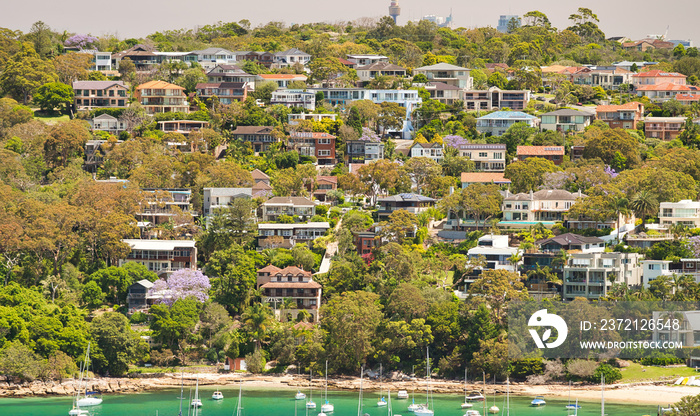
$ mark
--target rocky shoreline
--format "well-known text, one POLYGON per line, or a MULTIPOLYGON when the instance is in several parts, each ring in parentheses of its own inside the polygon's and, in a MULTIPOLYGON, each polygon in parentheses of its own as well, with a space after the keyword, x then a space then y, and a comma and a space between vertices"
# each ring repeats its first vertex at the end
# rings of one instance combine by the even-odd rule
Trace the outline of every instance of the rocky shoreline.
MULTIPOLYGON (((255 375, 240 373, 186 373, 183 377, 183 385, 192 387, 199 376, 199 384, 203 386, 212 385, 233 385, 242 380, 249 386, 264 388, 295 388, 306 389, 309 385, 308 379, 299 376, 283 375, 255 375)), ((126 378, 96 378, 88 381, 88 389, 105 393, 133 393, 157 389, 176 388, 181 385, 181 375, 176 373, 164 373, 142 375, 126 378)), ((73 379, 61 381, 40 381, 18 384, 5 380, 0 382, 0 397, 17 397, 59 395, 67 396, 75 394, 78 383, 73 379)), ((523 383, 512 383, 510 389, 512 395, 529 395, 539 392, 551 395, 558 395, 563 390, 568 391, 568 384, 564 390, 563 385, 553 384, 534 386, 523 383)), ((420 394, 425 390, 425 379, 414 379, 405 381, 385 380, 381 386, 392 391, 403 390, 420 394)), ((431 380, 431 390, 435 393, 452 394, 463 394, 465 384, 456 380, 431 380)), ((354 376, 328 379, 329 390, 358 391, 360 386, 360 379, 354 376)), ((467 384, 467 390, 480 390, 487 394, 506 394, 506 384, 486 384, 485 388, 481 382, 467 384)), ((641 385, 648 386, 668 384, 664 381, 606 386, 607 390, 628 389, 641 385)), ((363 379, 363 388, 370 391, 379 390, 381 384, 376 380, 363 379)), ((599 387, 590 385, 574 386, 576 392, 599 392, 599 387)), ((312 382, 313 387, 319 389, 324 387, 324 378, 315 378, 312 382)))

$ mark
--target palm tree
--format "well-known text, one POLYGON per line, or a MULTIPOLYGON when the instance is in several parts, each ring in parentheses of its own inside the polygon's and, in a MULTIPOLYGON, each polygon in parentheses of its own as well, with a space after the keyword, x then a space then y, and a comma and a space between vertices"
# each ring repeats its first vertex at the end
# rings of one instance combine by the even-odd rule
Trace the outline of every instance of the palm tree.
POLYGON ((569 253, 566 250, 562 249, 559 253, 552 261, 552 265, 559 265, 563 270, 563 267, 567 264, 570 257, 569 253))
POLYGON ((647 190, 641 190, 635 194, 630 202, 630 207, 636 215, 642 217, 642 225, 643 229, 646 229, 646 217, 656 211, 658 207, 658 203, 656 199, 652 193, 647 190))
POLYGON ((246 309, 242 316, 242 321, 249 331, 254 339, 256 345, 256 349, 260 349, 262 342, 266 336, 267 330, 272 321, 272 313, 268 304, 256 303, 246 309))
POLYGON ((512 255, 507 259, 509 263, 513 266, 515 272, 516 270, 517 272, 517 265, 520 261, 522 258, 522 256, 518 253, 516 253, 512 255))
POLYGON ((675 223, 669 227, 669 233, 670 231, 673 235, 675 239, 679 239, 682 237, 686 236, 688 233, 688 227, 684 225, 681 223, 675 223))
POLYGON ((630 211, 629 208, 629 200, 625 197, 621 195, 614 195, 610 198, 609 205, 610 209, 614 210, 616 217, 617 233, 617 237, 618 243, 620 239, 619 237, 620 229, 620 216, 624 215, 628 215, 630 211))

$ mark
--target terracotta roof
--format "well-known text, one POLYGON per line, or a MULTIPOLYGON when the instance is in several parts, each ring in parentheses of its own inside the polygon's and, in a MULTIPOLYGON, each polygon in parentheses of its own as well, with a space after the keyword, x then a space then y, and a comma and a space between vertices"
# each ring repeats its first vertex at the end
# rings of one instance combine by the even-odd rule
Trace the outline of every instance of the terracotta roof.
POLYGON ((271 132, 274 128, 271 126, 238 126, 231 134, 262 134, 267 132, 271 132))
POLYGON ((614 112, 622 110, 637 110, 641 111, 643 107, 643 104, 635 101, 634 101, 620 105, 600 105, 596 107, 596 112, 614 112))
POLYGON ((324 181, 332 183, 337 184, 337 176, 317 176, 316 179, 318 181, 324 181))
POLYGON ((670 83, 662 83, 664 84, 646 85, 642 85, 637 87, 637 91, 689 91, 694 90, 690 86, 686 85, 682 85, 670 83))
POLYGON ((314 328, 314 324, 313 324, 309 322, 305 322, 301 321, 303 322, 297 322, 293 327, 294 329, 299 331, 306 330, 311 330, 314 328))
POLYGON ((155 81, 150 81, 140 85, 136 87, 136 90, 145 89, 173 89, 184 90, 184 88, 174 84, 159 80, 153 80, 155 81))
POLYGON ((342 64, 348 66, 354 66, 357 65, 353 62, 343 58, 335 58, 342 64))
POLYGON ((314 281, 309 281, 307 282, 269 282, 262 285, 261 288, 265 289, 286 288, 306 288, 317 289, 322 287, 320 284, 314 281))
POLYGON ((563 155, 565 151, 563 146, 517 146, 516 154, 519 155, 543 156, 554 155, 563 155))
POLYGON ((680 93, 676 95, 675 99, 678 101, 700 101, 700 94, 691 94, 693 93, 685 94, 680 93))
POLYGON ((304 75, 300 74, 259 74, 258 76, 264 79, 292 79, 305 80, 308 78, 304 75))
POLYGON ((508 67, 508 65, 504 63, 486 63, 486 68, 489 69, 493 69, 498 68, 507 69, 508 67))
POLYGON ((269 180, 270 178, 269 176, 260 170, 258 169, 256 169, 251 172, 251 175, 254 180, 259 179, 265 179, 269 180))
POLYGON ((260 191, 263 191, 272 190, 273 188, 265 182, 264 183, 262 180, 258 180, 252 188, 253 192, 256 193, 260 191))
POLYGON ((283 275, 289 275, 287 274, 297 275, 301 274, 310 276, 311 272, 307 271, 295 266, 288 266, 278 272, 282 274, 283 275))
POLYGON ((491 183, 502 184, 500 183, 510 184, 511 180, 504 178, 503 173, 491 172, 461 172, 461 182, 466 183, 491 183))
POLYGON ((686 78, 686 75, 680 73, 674 72, 668 72, 660 70, 652 70, 650 71, 638 73, 633 75, 633 77, 679 77, 686 78))
POLYGON ((281 269, 273 265, 268 265, 263 268, 258 270, 258 273, 265 272, 273 273, 277 273, 282 270, 281 269))

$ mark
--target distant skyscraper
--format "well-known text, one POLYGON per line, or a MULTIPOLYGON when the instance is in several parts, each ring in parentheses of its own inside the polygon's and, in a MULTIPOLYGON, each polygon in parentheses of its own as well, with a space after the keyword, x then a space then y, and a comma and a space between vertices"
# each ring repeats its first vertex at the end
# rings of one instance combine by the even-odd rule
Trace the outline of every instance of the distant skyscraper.
POLYGON ((397 23, 397 19, 400 14, 401 8, 400 10, 399 1, 397 0, 392 0, 390 4, 389 11, 389 15, 393 18, 395 23, 397 23))
POLYGON ((511 20, 512 19, 516 19, 517 21, 517 27, 521 27, 521 20, 520 16, 516 15, 502 15, 499 17, 497 29, 499 32, 506 33, 508 32, 508 24, 511 20))

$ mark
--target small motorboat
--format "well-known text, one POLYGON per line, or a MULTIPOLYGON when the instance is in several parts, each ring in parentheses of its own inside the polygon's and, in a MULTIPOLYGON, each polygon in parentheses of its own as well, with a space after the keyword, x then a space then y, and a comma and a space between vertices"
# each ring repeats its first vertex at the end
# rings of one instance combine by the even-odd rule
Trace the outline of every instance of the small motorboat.
POLYGON ((212 395, 212 399, 215 400, 222 400, 224 397, 221 391, 217 390, 212 395))
POLYGON ((493 414, 497 414, 500 410, 499 407, 498 407, 494 405, 489 408, 489 413, 493 414))
POLYGON ((86 410, 81 409, 76 407, 74 407, 68 412, 69 416, 82 416, 89 415, 89 412, 86 410))
POLYGON ((306 408, 309 409, 315 409, 316 407, 316 403, 311 400, 310 400, 306 402, 306 408))
POLYGON ((387 406, 387 401, 383 398, 385 397, 381 397, 379 401, 378 399, 377 406, 379 407, 383 407, 387 406))
POLYGON ((477 391, 473 391, 471 392, 465 396, 465 401, 469 402, 470 401, 481 401, 485 400, 485 398, 481 392, 477 391))
POLYGON ((198 407, 196 408, 202 407, 202 403, 201 399, 196 398, 191 401, 191 406, 194 407, 198 407))
POLYGON ((405 390, 399 390, 397 393, 397 399, 408 399, 409 397, 409 395, 407 391, 405 390))
POLYGON ((461 408, 464 409, 472 408, 473 406, 473 404, 469 402, 465 402, 461 404, 461 408))
POLYGON ((467 410, 467 411, 464 416, 482 416, 478 410, 467 410))
POLYGON ((581 405, 575 404, 568 404, 565 406, 566 410, 574 410, 581 409, 581 405))
POLYGON ((544 396, 537 396, 531 401, 531 405, 534 406, 542 406, 546 405, 546 401, 544 400, 544 396))
POLYGON ((300 391, 298 391, 295 396, 295 400, 304 400, 306 398, 306 394, 300 391))

